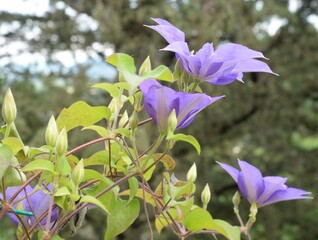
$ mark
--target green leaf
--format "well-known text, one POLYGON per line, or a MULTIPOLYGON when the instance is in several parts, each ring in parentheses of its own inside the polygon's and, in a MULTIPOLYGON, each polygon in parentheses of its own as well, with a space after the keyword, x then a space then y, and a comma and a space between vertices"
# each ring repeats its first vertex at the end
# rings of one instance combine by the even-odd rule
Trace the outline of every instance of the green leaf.
POLYGON ((167 139, 177 141, 184 141, 189 143, 193 146, 194 146, 200 156, 201 148, 199 142, 194 137, 190 135, 180 134, 173 135, 175 134, 173 134, 169 136, 168 135, 167 139))
POLYGON ((128 229, 133 223, 139 215, 140 207, 138 199, 134 199, 129 203, 127 205, 127 201, 123 200, 119 198, 117 201, 113 201, 113 205, 112 205, 110 214, 108 215, 107 222, 107 227, 106 232, 104 238, 104 240, 109 240, 114 237, 118 235, 128 229))
POLYGON ((114 133, 118 133, 125 137, 127 137, 127 138, 131 136, 131 131, 129 129, 125 128, 117 128, 119 129, 115 129, 114 133))
POLYGON ((99 83, 92 86, 94 88, 98 88, 102 89, 106 91, 110 94, 110 96, 114 98, 118 97, 119 93, 119 89, 115 84, 107 83, 99 83))
POLYGON ((132 74, 136 73, 136 69, 134 61, 134 59, 130 56, 126 54, 122 53, 116 53, 114 54, 113 54, 106 59, 106 62, 114 66, 121 72, 127 72, 132 74))
POLYGON ((90 125, 92 126, 85 127, 81 129, 81 131, 88 130, 92 130, 94 131, 101 136, 104 137, 108 135, 108 131, 105 127, 94 125, 90 125))
POLYGON ((129 90, 129 95, 131 96, 137 89, 137 88, 141 82, 145 80, 144 78, 139 76, 135 74, 132 74, 127 72, 123 72, 123 76, 125 80, 128 84, 129 90))
POLYGON ((143 78, 144 79, 148 79, 152 78, 160 80, 168 81, 169 82, 173 82, 174 78, 173 79, 173 75, 169 68, 163 65, 161 65, 157 67, 156 68, 141 75, 143 78))
POLYGON ((0 148, 0 178, 1 180, 6 171, 11 164, 11 160, 13 156, 13 154, 11 148, 5 145, 1 145, 0 148))
POLYGON ((66 196, 71 194, 71 193, 68 188, 64 186, 65 187, 61 187, 59 190, 58 188, 57 192, 53 195, 57 197, 58 196, 66 196))
POLYGON ((15 137, 6 137, 8 138, 4 138, 2 141, 3 144, 8 145, 11 149, 13 153, 14 154, 18 153, 22 148, 23 150, 23 145, 20 139, 15 137))
POLYGON ((223 235, 229 239, 232 240, 239 240, 241 235, 241 232, 239 227, 230 225, 228 222, 222 220, 216 219, 215 218, 214 222, 223 229, 225 233, 223 235))
POLYGON ((85 102, 84 101, 80 101, 73 104, 68 108, 64 108, 61 112, 59 116, 56 121, 59 130, 63 129, 63 127, 65 127, 67 131, 80 126, 85 127, 87 127, 99 121, 104 118, 107 119, 109 118, 111 114, 110 110, 106 107, 103 106, 93 107, 89 105, 85 102))
POLYGON ((109 151, 103 150, 100 151, 95 153, 89 157, 84 159, 84 166, 97 165, 105 165, 109 164, 109 151))
POLYGON ((96 205, 102 209, 107 213, 109 213, 109 212, 105 206, 104 207, 103 203, 96 198, 92 196, 88 195, 84 195, 86 196, 82 196, 80 200, 80 202, 86 202, 91 203, 96 205))
MULTIPOLYGON (((145 195, 145 199, 146 203, 147 203, 154 207, 156 206, 156 202, 155 201, 150 193, 146 191, 143 193, 143 189, 141 189, 139 188, 136 193, 135 196, 143 200, 144 200, 143 194, 144 195, 145 195)), ((118 194, 121 196, 123 196, 130 195, 130 191, 129 189, 124 191, 118 194)))
POLYGON ((66 157, 63 156, 58 159, 57 160, 55 166, 55 170, 63 176, 65 176, 71 173, 71 168, 69 163, 66 157))
POLYGON ((42 159, 40 160, 41 159, 32 161, 22 168, 21 170, 25 172, 28 171, 40 170, 44 170, 48 171, 52 173, 54 173, 54 164, 51 162, 47 160, 42 159))
POLYGON ((138 182, 137 178, 133 177, 134 178, 130 178, 128 179, 129 187, 129 199, 127 204, 135 197, 138 191, 138 182))
POLYGON ((202 208, 197 207, 188 213, 185 217, 184 221, 184 225, 189 231, 198 232, 204 229, 217 231, 223 235, 227 234, 226 233, 221 227, 216 224, 209 212, 202 208), (197 220, 200 219, 199 221, 197 220))

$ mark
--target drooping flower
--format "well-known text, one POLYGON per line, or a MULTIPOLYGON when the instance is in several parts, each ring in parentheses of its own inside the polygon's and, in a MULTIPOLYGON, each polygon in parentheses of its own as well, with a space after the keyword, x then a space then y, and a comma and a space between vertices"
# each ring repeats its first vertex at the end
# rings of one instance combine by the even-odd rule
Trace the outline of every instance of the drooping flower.
POLYGON ((274 203, 282 201, 311 198, 310 193, 300 189, 295 188, 291 188, 285 185, 287 179, 279 176, 271 176, 263 177, 260 171, 254 166, 242 160, 237 160, 241 170, 240 171, 233 167, 223 163, 217 162, 236 182, 242 194, 251 204, 254 203, 256 204, 258 208, 274 203))
MULTIPOLYGON (((43 213, 47 211, 50 205, 50 201, 51 195, 47 194, 42 190, 37 190, 28 185, 27 185, 24 190, 21 191, 15 199, 13 209, 23 210, 28 212, 32 212, 34 216, 24 216, 20 215, 25 226, 30 227, 36 223, 36 218, 39 220, 43 213)), ((6 198, 8 199, 21 187, 17 186, 12 187, 8 187, 6 190, 6 198)), ((50 221, 51 227, 56 220, 58 215, 58 208, 53 209, 50 221)), ((8 215, 14 224, 18 226, 19 222, 17 216, 13 213, 8 213, 8 215)), ((45 226, 47 220, 47 216, 40 221, 41 226, 45 226)), ((51 184, 46 187, 50 192, 52 189, 51 184)), ((0 193, 0 199, 2 196, 0 193)))
POLYGON ((159 24, 155 26, 146 26, 156 31, 165 38, 169 45, 161 50, 175 52, 177 57, 181 62, 184 70, 195 78, 201 81, 206 81, 218 85, 225 85, 231 83, 236 80, 242 81, 244 71, 245 72, 265 72, 274 74, 267 64, 255 58, 265 58, 263 54, 238 44, 230 43, 222 44, 215 52, 212 43, 205 43, 200 50, 193 54, 190 51, 187 43, 184 38, 184 33, 167 21, 159 18, 152 19, 159 24))
POLYGON ((182 92, 177 92, 172 89, 168 87, 163 86, 159 83, 152 79, 144 81, 139 85, 144 97, 144 105, 147 112, 159 127, 163 131, 167 130, 168 126, 168 119, 170 114, 174 109, 176 114, 177 122, 177 128, 185 128, 193 121, 196 114, 209 105, 223 97, 224 96, 212 97, 205 94, 197 93, 194 94, 182 92))

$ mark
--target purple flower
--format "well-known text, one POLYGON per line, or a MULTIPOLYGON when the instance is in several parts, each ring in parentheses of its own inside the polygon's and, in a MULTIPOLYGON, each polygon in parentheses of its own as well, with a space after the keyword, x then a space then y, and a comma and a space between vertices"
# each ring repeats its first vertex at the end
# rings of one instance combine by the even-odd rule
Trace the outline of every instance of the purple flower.
POLYGON ((167 21, 159 18, 152 19, 159 24, 155 26, 146 26, 156 31, 164 37, 169 44, 169 45, 161 50, 175 52, 177 57, 181 62, 184 70, 196 79, 218 85, 225 85, 231 83, 236 80, 242 81, 243 73, 246 72, 266 72, 274 74, 267 64, 254 58, 265 58, 263 54, 238 44, 228 43, 221 45, 215 52, 212 43, 205 43, 197 53, 193 54, 190 51, 188 45, 185 41, 184 37, 184 33, 167 21))
MULTIPOLYGON (((32 212, 35 216, 24 216, 20 215, 25 225, 30 227, 36 223, 36 218, 39 219, 48 209, 50 205, 50 201, 51 195, 47 194, 42 190, 37 190, 33 192, 35 189, 27 185, 25 189, 20 192, 14 201, 15 205, 12 207, 15 209, 20 209, 28 212, 32 212)), ((6 198, 9 199, 20 187, 19 185, 14 187, 8 187, 6 190, 6 198)), ((51 227, 57 218, 58 213, 58 209, 56 208, 52 211, 51 220, 51 227)), ((9 212, 8 215, 14 224, 18 226, 19 221, 15 214, 9 212)), ((40 220, 41 226, 45 226, 47 220, 46 216, 41 222, 40 220)), ((46 187, 50 192, 52 189, 51 184, 46 187)), ((2 197, 1 193, 0 195, 1 199, 2 197)))
POLYGON ((144 98, 144 104, 145 108, 148 113, 158 126, 159 126, 160 130, 165 131, 168 127, 167 121, 170 114, 175 109, 178 125, 177 123, 177 128, 184 128, 188 126, 194 119, 195 115, 207 106, 223 97, 224 96, 211 97, 205 94, 196 93, 194 94, 182 92, 177 92, 168 87, 163 86, 156 81, 152 79, 142 82, 139 86, 143 94, 144 98))
POLYGON ((279 176, 273 176, 263 177, 261 173, 257 168, 250 164, 244 161, 238 160, 238 163, 241 169, 241 171, 226 164, 218 162, 218 163, 226 172, 230 174, 232 178, 236 181, 240 190, 242 194, 251 204, 255 202, 258 208, 277 202, 282 201, 310 198, 312 197, 306 195, 311 194, 311 193, 300 189, 294 188, 290 188, 285 185, 287 179, 279 176))

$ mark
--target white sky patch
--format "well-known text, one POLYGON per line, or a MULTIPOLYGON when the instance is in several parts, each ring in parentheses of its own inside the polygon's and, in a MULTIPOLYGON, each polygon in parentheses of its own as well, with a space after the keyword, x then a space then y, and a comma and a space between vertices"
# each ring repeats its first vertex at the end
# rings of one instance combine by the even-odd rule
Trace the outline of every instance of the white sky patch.
POLYGON ((312 24, 316 29, 318 32, 318 16, 317 15, 313 15, 313 14, 308 17, 308 22, 312 24))
POLYGON ((19 0, 1 0, 0 3, 0 10, 9 11, 7 12, 16 13, 30 15, 42 16, 47 12, 49 11, 49 0, 27 0, 23 1, 19 0))
POLYGON ((258 36, 263 31, 267 32, 270 36, 274 36, 282 26, 283 26, 288 23, 287 19, 284 19, 277 16, 274 16, 268 20, 258 24, 254 27, 254 31, 258 36))
POLYGON ((301 0, 289 0, 288 3, 288 10, 292 13, 294 13, 300 8, 301 4, 301 0))

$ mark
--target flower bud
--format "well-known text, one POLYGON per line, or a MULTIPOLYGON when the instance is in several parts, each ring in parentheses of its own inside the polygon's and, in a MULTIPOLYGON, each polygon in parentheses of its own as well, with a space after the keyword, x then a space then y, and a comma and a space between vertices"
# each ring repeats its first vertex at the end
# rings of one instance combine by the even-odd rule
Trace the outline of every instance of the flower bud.
POLYGON ((59 156, 63 156, 66 153, 68 145, 68 140, 67 133, 65 128, 63 128, 59 134, 57 138, 56 145, 56 150, 59 156))
POLYGON ((197 177, 197 170, 195 162, 189 170, 186 176, 188 182, 193 182, 191 183, 195 182, 195 181, 197 177))
POLYGON ((48 124, 45 134, 45 138, 47 145, 54 147, 55 147, 58 135, 58 131, 56 123, 54 116, 51 116, 51 117, 48 124))
POLYGON ((168 120, 168 127, 171 132, 174 132, 175 128, 176 129, 178 122, 175 109, 173 109, 169 115, 168 120))
POLYGON ((241 199, 241 196, 239 192, 237 190, 232 199, 232 202, 234 206, 234 211, 237 212, 238 212, 238 207, 240 203, 241 199))
POLYGON ((79 161, 75 167, 72 174, 72 179, 77 186, 83 181, 84 177, 84 163, 83 159, 79 161))
POLYGON ((127 111, 123 111, 125 112, 123 113, 121 118, 118 124, 119 128, 123 128, 127 123, 129 119, 127 111))
POLYGON ((209 202, 211 198, 211 194, 210 189, 208 184, 206 184, 201 194, 201 200, 204 206, 205 209, 206 207, 209 202))
POLYGON ((256 217, 258 210, 257 204, 254 202, 251 204, 250 211, 250 212, 249 216, 251 221, 254 222, 256 221, 256 217))
POLYGON ((2 108, 2 114, 3 118, 7 124, 11 124, 15 119, 17 114, 17 110, 14 98, 10 88, 9 88, 5 94, 5 95, 2 108))
POLYGON ((144 61, 141 66, 139 70, 139 75, 141 76, 145 73, 151 71, 151 63, 149 55, 144 61))

